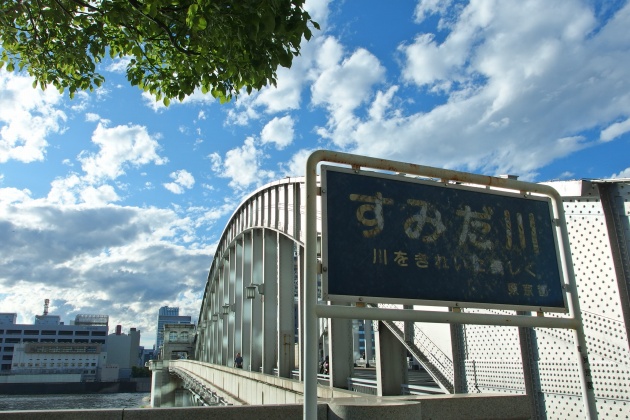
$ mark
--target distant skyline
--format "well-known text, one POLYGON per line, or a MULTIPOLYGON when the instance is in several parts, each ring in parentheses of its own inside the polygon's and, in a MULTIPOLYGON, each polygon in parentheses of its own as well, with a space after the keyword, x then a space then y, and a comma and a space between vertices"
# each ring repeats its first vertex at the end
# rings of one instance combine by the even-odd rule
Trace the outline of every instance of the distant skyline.
POLYGON ((44 92, 32 88, 32 78, 0 70, 0 312, 16 312, 20 323, 32 323, 36 314, 42 314, 44 298, 51 299, 49 312, 69 321, 79 313, 110 315, 110 330, 119 325, 141 329, 141 344, 148 348, 155 344, 157 313, 161 306, 175 306, 196 322, 212 257, 227 219, 248 194, 268 182, 288 176, 303 176, 306 157, 315 149, 328 149, 490 175, 513 174, 531 182, 589 178, 630 178, 630 5, 625 1, 467 1, 341 1, 311 0, 305 6, 322 28, 304 47, 291 68, 278 70, 278 83, 224 105, 199 92, 166 108, 138 89, 130 86, 123 75, 125 59, 101 63, 107 81, 100 90, 78 93, 73 101, 51 88, 44 92))

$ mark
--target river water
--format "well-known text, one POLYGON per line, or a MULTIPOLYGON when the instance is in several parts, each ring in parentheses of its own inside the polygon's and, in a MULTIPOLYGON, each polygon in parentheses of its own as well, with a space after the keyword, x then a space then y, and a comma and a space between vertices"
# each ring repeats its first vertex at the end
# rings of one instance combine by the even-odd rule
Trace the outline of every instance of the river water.
POLYGON ((135 408, 150 407, 150 393, 106 393, 104 394, 57 394, 35 395, 0 395, 0 411, 47 410, 82 409, 108 409, 135 408))

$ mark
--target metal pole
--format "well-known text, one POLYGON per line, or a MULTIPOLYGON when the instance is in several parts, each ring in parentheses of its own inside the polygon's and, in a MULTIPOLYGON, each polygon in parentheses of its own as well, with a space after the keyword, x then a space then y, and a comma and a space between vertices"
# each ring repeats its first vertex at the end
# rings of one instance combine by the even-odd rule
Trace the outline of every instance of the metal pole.
POLYGON ((317 330, 317 315, 315 311, 317 303, 317 227, 316 223, 317 203, 317 164, 323 156, 323 151, 316 151, 309 156, 306 166, 306 238, 305 243, 304 322, 305 333, 304 338, 305 353, 304 362, 304 397, 303 418, 307 420, 315 420, 317 416, 317 351, 318 347, 317 330))
POLYGON ((449 323, 483 325, 498 325, 509 326, 578 329, 578 321, 572 318, 539 317, 512 315, 504 315, 431 311, 396 309, 387 309, 368 307, 356 307, 333 305, 316 305, 315 310, 316 316, 323 318, 329 318, 366 319, 388 321, 405 321, 439 323, 449 323))
POLYGON ((576 344, 576 354, 582 391, 583 401, 585 413, 585 418, 596 420, 598 416, 589 360, 579 301, 578 292, 571 257, 570 243, 567 229, 562 200, 558 192, 554 190, 552 195, 555 213, 557 214, 559 227, 561 232, 561 238, 563 252, 560 253, 563 263, 568 282, 567 286, 568 290, 567 300, 570 316, 576 320, 578 325, 574 330, 574 337, 576 344))

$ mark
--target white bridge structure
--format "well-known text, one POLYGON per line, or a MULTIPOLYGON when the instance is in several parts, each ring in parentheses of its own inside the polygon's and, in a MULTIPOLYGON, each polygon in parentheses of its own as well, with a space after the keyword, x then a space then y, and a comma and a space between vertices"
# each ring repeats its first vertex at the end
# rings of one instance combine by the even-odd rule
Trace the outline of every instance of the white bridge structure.
MULTIPOLYGON (((185 360, 170 360, 169 353, 151 364, 153 375, 152 404, 156 406, 224 404, 239 405, 266 404, 300 404, 304 402, 305 349, 304 326, 306 195, 305 178, 285 178, 256 190, 242 202, 225 227, 207 277, 195 335, 190 336, 195 351, 185 360), (236 352, 243 357, 243 369, 233 367, 236 352)), ((497 394, 521 399, 509 402, 513 408, 524 403, 530 418, 545 419, 586 418, 573 331, 565 329, 475 325, 456 325, 400 321, 319 319, 317 358, 330 361, 328 373, 318 375, 318 396, 323 399, 387 396, 409 404, 413 401, 436 401, 462 405, 462 418, 476 418, 475 409, 482 418, 493 418, 483 409, 483 396, 495 398, 497 394), (409 360, 421 366, 416 371, 409 360)), ((562 195, 585 334, 597 412, 592 417, 630 419, 630 251, 630 180, 580 180, 549 183, 562 195)), ((462 313, 503 313, 515 315, 514 311, 461 308, 462 313)), ((501 408, 493 408, 495 418, 509 418, 501 408)), ((403 310, 403 305, 377 304, 381 307, 393 306, 403 310)), ((564 314, 544 314, 562 318, 564 314)))

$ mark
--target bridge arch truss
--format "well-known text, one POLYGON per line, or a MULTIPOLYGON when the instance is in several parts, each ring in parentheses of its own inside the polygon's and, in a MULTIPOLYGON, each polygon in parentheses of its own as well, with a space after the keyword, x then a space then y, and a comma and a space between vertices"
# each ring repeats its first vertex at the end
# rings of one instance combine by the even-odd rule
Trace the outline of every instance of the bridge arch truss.
POLYGON ((303 238, 305 189, 303 178, 287 178, 262 187, 249 196, 232 215, 220 239, 207 279, 198 324, 196 348, 196 358, 201 361, 229 366, 233 365, 236 353, 241 353, 244 369, 287 377, 300 367, 300 324, 299 307, 300 285, 303 281, 303 238), (254 294, 253 298, 247 298, 248 286, 254 294))

